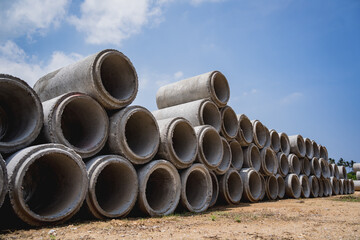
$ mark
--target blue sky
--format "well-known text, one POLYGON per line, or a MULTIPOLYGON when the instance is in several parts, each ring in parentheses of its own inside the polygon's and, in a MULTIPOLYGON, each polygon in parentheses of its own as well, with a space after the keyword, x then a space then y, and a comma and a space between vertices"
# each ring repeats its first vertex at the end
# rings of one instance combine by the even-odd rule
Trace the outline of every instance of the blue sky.
POLYGON ((231 90, 230 106, 238 113, 245 113, 252 119, 260 119, 267 127, 290 134, 301 134, 327 146, 330 157, 360 162, 358 151, 360 141, 360 0, 316 0, 312 1, 298 0, 160 0, 56 0, 0 0, 0 72, 9 73, 22 78, 31 85, 41 76, 103 49, 114 48, 121 51, 131 59, 139 75, 140 89, 135 104, 143 105, 152 111, 156 109, 155 98, 156 90, 164 84, 213 70, 219 70, 227 77, 231 90))

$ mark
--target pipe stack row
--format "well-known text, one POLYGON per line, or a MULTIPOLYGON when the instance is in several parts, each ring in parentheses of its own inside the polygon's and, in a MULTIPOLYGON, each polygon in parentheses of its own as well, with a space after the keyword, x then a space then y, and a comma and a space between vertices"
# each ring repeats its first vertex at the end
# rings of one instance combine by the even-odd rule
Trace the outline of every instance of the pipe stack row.
POLYGON ((358 180, 354 180, 354 187, 356 191, 360 191, 360 163, 355 163, 353 166, 354 173, 356 174, 356 179, 358 180))
MULTIPOLYGON (((114 50, 104 50, 75 63, 48 74, 38 80, 33 89, 20 79, 6 74, 0 74, 0 208, 6 197, 3 209, 11 211, 17 218, 30 225, 36 226, 63 223, 75 215, 79 210, 99 219, 124 217, 132 212, 155 216, 167 215, 176 211, 202 212, 217 204, 239 204, 240 200, 254 202, 265 198, 272 199, 287 197, 298 198, 303 193, 304 197, 351 193, 353 189, 351 182, 345 179, 337 180, 346 175, 335 166, 329 167, 326 148, 298 135, 288 137, 284 132, 279 134, 274 130, 269 131, 259 120, 250 121, 245 114, 237 115, 227 103, 230 97, 230 90, 226 77, 219 71, 210 72, 161 87, 157 94, 156 99, 159 110, 152 112, 141 106, 130 105, 137 95, 138 79, 136 71, 130 60, 121 52, 114 50), (339 184, 341 191, 331 191, 339 184)), ((0 221, 6 220, 4 214, 0 214, 0 221)))

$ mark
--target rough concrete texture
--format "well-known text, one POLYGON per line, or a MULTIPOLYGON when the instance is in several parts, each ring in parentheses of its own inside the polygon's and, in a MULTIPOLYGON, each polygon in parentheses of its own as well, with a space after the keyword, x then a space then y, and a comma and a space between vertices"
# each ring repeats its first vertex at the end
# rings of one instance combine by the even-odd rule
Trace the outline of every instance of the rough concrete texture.
POLYGON ((109 126, 109 119, 106 112, 99 103, 88 95, 76 92, 70 92, 44 102, 42 103, 44 111, 44 126, 42 130, 42 137, 48 142, 55 143, 59 143, 71 148, 83 158, 91 157, 98 153, 104 146, 108 138, 109 126))
POLYGON ((308 138, 304 138, 305 147, 306 151, 305 155, 308 159, 312 159, 314 155, 314 153, 312 141, 308 138))
POLYGON ((320 158, 324 158, 327 162, 329 160, 328 157, 328 152, 326 147, 321 145, 317 146, 319 147, 320 158))
POLYGON ((231 167, 239 171, 242 168, 244 160, 244 156, 242 148, 238 141, 234 140, 233 140, 229 143, 231 151, 231 157, 232 161, 231 163, 231 167))
POLYGON ((116 50, 107 49, 93 55, 89 56, 78 62, 59 69, 44 76, 37 81, 34 87, 35 91, 39 94, 41 101, 45 101, 61 95, 65 93, 77 91, 85 93, 97 100, 105 109, 120 109, 130 104, 136 97, 138 89, 138 79, 136 71, 130 60, 122 53, 116 50))
POLYGON ((230 106, 226 106, 222 108, 220 112, 221 114, 222 123, 221 126, 221 130, 220 132, 225 139, 229 141, 233 139, 235 139, 238 134, 239 129, 239 125, 236 113, 234 111, 230 106))
POLYGON ((159 89, 156 95, 156 102, 159 109, 168 107, 196 100, 205 98, 209 98, 219 107, 224 107, 229 100, 230 96, 230 89, 226 78, 221 72, 217 71, 214 71, 206 73, 186 79, 173 83, 163 86, 159 89))
POLYGON ((330 166, 331 174, 332 172, 331 176, 333 176, 337 178, 338 180, 339 178, 339 170, 337 165, 335 164, 331 164, 330 166))
POLYGON ((276 153, 280 151, 281 147, 280 141, 280 137, 276 130, 272 129, 270 131, 270 146, 275 152, 276 153))
POLYGON ((310 196, 314 198, 318 197, 319 195, 319 185, 318 178, 316 176, 312 175, 310 175, 308 179, 309 184, 310 188, 310 196))
POLYGON ((321 170, 321 176, 324 178, 328 178, 330 177, 330 173, 329 164, 324 158, 320 158, 319 161, 320 166, 321 170))
POLYGON ((307 176, 310 176, 311 172, 311 164, 308 158, 306 157, 299 159, 301 166, 301 173, 307 176))
POLYGON ((182 117, 188 120, 194 127, 204 125, 210 125, 214 127, 218 132, 220 132, 222 121, 220 112, 217 106, 211 101, 207 99, 201 99, 195 101, 189 102, 182 104, 154 111, 152 113, 157 120, 168 119, 166 118, 182 117))
POLYGON ((36 226, 61 223, 71 218, 80 208, 85 198, 88 187, 88 179, 85 165, 79 155, 69 148, 59 144, 44 144, 26 148, 15 153, 7 159, 7 167, 9 183, 9 194, 11 205, 15 213, 18 217, 29 225, 36 226))
POLYGON ((139 187, 138 204, 142 212, 151 216, 162 216, 172 214, 175 210, 180 200, 181 188, 181 183, 180 176, 177 170, 169 161, 163 160, 155 160, 141 167, 137 170, 139 187))
POLYGON ((313 157, 320 158, 320 153, 318 144, 313 140, 312 139, 313 151, 313 157))
POLYGON ((271 176, 265 176, 265 190, 267 199, 271 200, 275 200, 278 196, 279 191, 277 179, 274 175, 269 175, 271 176))
POLYGON ((339 182, 337 178, 335 177, 330 177, 330 181, 332 189, 332 194, 334 195, 338 195, 339 193, 339 182))
POLYGON ((355 188, 354 181, 353 179, 348 180, 350 181, 351 190, 351 194, 353 194, 355 192, 355 188))
POLYGON ((253 127, 251 122, 249 118, 244 114, 240 114, 242 115, 237 115, 238 118, 239 128, 238 134, 236 138, 240 145, 244 147, 248 146, 253 140, 254 135, 253 131, 253 127))
POLYGON ((291 135, 293 136, 289 136, 290 146, 291 153, 292 153, 296 154, 299 158, 303 158, 304 157, 306 153, 306 149, 304 140, 302 136, 300 135, 291 135))
POLYGON ((3 159, 1 155, 0 153, 0 209, 4 201, 4 199, 8 191, 8 180, 7 171, 4 160, 3 159))
POLYGON ((259 149, 261 149, 265 146, 267 139, 267 134, 266 130, 263 125, 259 120, 252 120, 253 130, 254 135, 253 140, 253 141, 259 149))
POLYGON ((259 201, 262 194, 262 184, 260 176, 258 172, 252 168, 242 168, 240 172, 241 177, 243 181, 243 200, 251 202, 255 202, 259 201))
POLYGON ((271 143, 271 138, 269 129, 264 125, 263 126, 265 130, 266 136, 266 142, 264 146, 265 147, 270 147, 271 143))
POLYGON ((346 181, 348 179, 340 179, 340 183, 338 184, 342 185, 343 193, 344 194, 348 194, 348 185, 346 181))
POLYGON ((223 156, 220 165, 214 169, 214 172, 218 175, 222 175, 226 173, 229 169, 231 167, 232 157, 230 145, 228 143, 225 138, 221 137, 222 141, 223 151, 223 156))
POLYGON ((301 197, 305 198, 309 198, 311 190, 310 187, 309 181, 307 176, 305 175, 299 175, 299 179, 301 186, 301 197))
POLYGON ((310 160, 311 170, 311 174, 317 176, 315 177, 319 178, 321 177, 321 173, 322 171, 320 166, 319 159, 317 157, 313 157, 311 161, 310 160))
POLYGON ((276 177, 278 186, 278 197, 279 199, 283 199, 285 195, 285 182, 283 177, 279 174, 278 174, 274 177, 276 177))
POLYGON ((287 156, 282 152, 278 152, 277 154, 278 166, 278 173, 283 177, 285 177, 289 172, 289 164, 287 156))
POLYGON ((330 181, 328 178, 324 178, 323 180, 325 188, 323 189, 326 189, 325 196, 332 196, 332 189, 330 181))
POLYGON ((345 167, 343 166, 338 166, 339 174, 339 179, 347 179, 347 171, 345 167))
POLYGON ((261 194, 259 199, 261 202, 264 198, 266 194, 266 182, 264 176, 261 174, 259 174, 261 181, 261 194))
POLYGON ((344 187, 340 179, 338 179, 339 187, 339 194, 341 195, 345 194, 344 191, 344 187))
POLYGON ((353 181, 354 185, 354 190, 356 191, 360 191, 360 180, 355 180, 353 181))
POLYGON ((213 188, 211 176, 209 172, 206 167, 202 164, 193 164, 191 167, 185 170, 181 171, 180 175, 181 177, 181 193, 180 197, 182 205, 189 211, 198 213, 206 211, 209 206, 212 199, 213 192, 213 188))
POLYGON ((281 152, 283 152, 287 157, 290 153, 290 142, 287 134, 282 132, 283 133, 279 133, 280 141, 280 148, 281 152))
POLYGON ((218 132, 212 126, 208 125, 200 126, 194 128, 197 136, 198 146, 198 153, 196 161, 201 163, 205 165, 209 170, 213 170, 218 167, 221 163, 223 156, 223 146, 221 138, 218 132))
POLYGON ((229 169, 225 174, 219 177, 219 197, 223 200, 229 204, 239 204, 242 197, 243 191, 243 182, 240 174, 234 169, 229 169))
POLYGON ((287 176, 285 179, 285 186, 286 196, 290 198, 294 198, 296 199, 300 197, 301 195, 301 190, 302 188, 299 179, 297 175, 293 173, 292 173, 288 175, 287 176))
POLYGON ((288 157, 289 167, 289 172, 292 173, 296 173, 294 174, 299 175, 301 172, 301 164, 298 157, 294 154, 290 154, 288 157))
POLYGON ((26 147, 34 141, 40 133, 43 123, 43 109, 40 101, 34 90, 24 81, 18 78, 4 74, 0 74, 0 149, 0 153, 10 153, 26 147))
POLYGON ((209 204, 209 208, 215 205, 217 201, 219 193, 219 183, 216 174, 212 171, 210 169, 209 173, 211 177, 212 183, 212 196, 209 204))
POLYGON ((318 196, 319 197, 324 197, 324 184, 322 179, 320 178, 318 178, 319 189, 318 196))
POLYGON ((357 171, 356 174, 356 179, 359 180, 360 180, 360 171, 357 171))
POLYGON ((166 159, 173 163, 174 166, 179 169, 183 169, 191 166, 191 164, 195 161, 198 151, 198 146, 197 139, 195 131, 190 122, 183 118, 180 117, 170 118, 171 119, 158 120, 157 123, 159 127, 160 135, 160 143, 159 148, 157 154, 157 158, 166 159))
POLYGON ((353 171, 356 172, 360 171, 360 163, 354 163, 353 166, 353 171))
POLYGON ((247 147, 243 149, 244 156, 244 160, 243 167, 246 168, 253 168, 257 171, 259 171, 261 167, 261 157, 260 152, 256 145, 252 143, 247 147))
POLYGON ((278 169, 277 158, 274 151, 269 147, 264 147, 260 152, 261 165, 260 172, 264 175, 268 176, 276 174, 278 169))
POLYGON ((134 164, 143 164, 149 162, 154 157, 158 150, 160 139, 159 131, 157 123, 152 114, 146 108, 139 106, 129 106, 117 112, 110 117, 110 125, 108 143, 108 148, 111 153, 121 155, 132 162, 134 164))
POLYGON ((104 155, 100 156, 97 156, 86 163, 89 180, 89 187, 86 199, 86 205, 89 211, 94 217, 99 219, 125 217, 132 209, 136 202, 138 191, 138 181, 136 171, 132 164, 126 159, 120 156, 114 155, 104 155))

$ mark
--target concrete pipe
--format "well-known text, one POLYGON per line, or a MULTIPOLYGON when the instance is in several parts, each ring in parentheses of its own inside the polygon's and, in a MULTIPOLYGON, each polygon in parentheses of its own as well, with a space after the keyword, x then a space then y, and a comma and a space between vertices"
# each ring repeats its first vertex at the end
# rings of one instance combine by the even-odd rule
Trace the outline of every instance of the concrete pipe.
POLYGON ((357 171, 356 174, 356 179, 359 180, 360 180, 360 171, 357 171))
POLYGON ((175 167, 179 169, 183 169, 191 166, 191 165, 195 160, 197 156, 198 149, 197 138, 195 131, 190 122, 185 119, 186 118, 177 117, 175 118, 166 119, 162 120, 158 120, 157 123, 159 127, 160 135, 160 143, 157 155, 158 158, 169 160, 175 167))
POLYGON ((309 198, 310 196, 311 190, 308 178, 306 175, 301 175, 300 174, 299 179, 301 186, 301 197, 305 198, 309 198))
POLYGON ((278 197, 279 199, 283 199, 285 195, 285 182, 283 177, 279 174, 278 174, 274 177, 276 177, 278 186, 278 197))
POLYGON ((257 171, 259 171, 261 167, 261 157, 260 152, 256 145, 254 144, 250 144, 249 146, 243 149, 244 156, 244 160, 243 167, 248 168, 253 168, 257 171))
POLYGON ((94 217, 99 219, 110 218, 117 218, 126 216, 132 209, 135 205, 138 193, 138 182, 136 170, 130 162, 121 156, 113 155, 103 155, 101 156, 97 156, 86 163, 89 180, 89 187, 86 199, 86 205, 89 211, 94 217))
POLYGON ((330 166, 329 164, 332 174, 332 176, 337 177, 335 178, 339 179, 339 170, 337 165, 335 164, 331 164, 330 166))
POLYGON ((320 166, 321 170, 321 176, 324 178, 329 178, 330 176, 330 171, 328 162, 323 158, 320 158, 319 161, 320 166))
POLYGON ((304 140, 302 136, 300 135, 291 135, 293 136, 289 136, 290 146, 291 153, 293 153, 299 157, 299 158, 303 158, 304 157, 306 153, 306 149, 304 140))
POLYGON ((281 147, 280 141, 280 137, 276 130, 272 129, 271 131, 270 129, 270 146, 275 152, 276 153, 280 151, 281 147))
POLYGON ((320 158, 324 158, 327 162, 329 160, 328 157, 328 152, 326 147, 321 145, 317 146, 319 147, 320 158))
POLYGON ((1 155, 0 156, 0 209, 4 201, 6 195, 8 191, 8 182, 7 171, 4 160, 3 159, 1 155))
POLYGON ((212 196, 209 204, 209 208, 214 206, 216 203, 218 198, 219 192, 219 183, 216 175, 213 171, 209 171, 211 177, 212 183, 212 196))
POLYGON ((115 50, 107 49, 85 58, 78 62, 59 69, 44 76, 37 81, 34 87, 35 91, 39 94, 41 101, 45 101, 61 95, 65 93, 76 91, 86 93, 98 101, 105 109, 119 109, 128 105, 133 102, 137 94, 138 88, 138 79, 136 71, 130 60, 125 55, 120 52, 115 50))
POLYGON ((313 175, 312 175, 308 178, 310 189, 310 196, 314 198, 318 197, 319 195, 319 182, 317 177, 313 175))
POLYGON ((267 134, 266 130, 263 125, 259 120, 252 120, 253 130, 254 135, 253 137, 253 141, 259 149, 261 149, 265 146, 267 139, 267 134))
POLYGON ((257 171, 252 168, 242 168, 240 172, 241 177, 243 181, 243 199, 250 202, 257 202, 260 198, 262 194, 262 184, 261 180, 260 175, 257 171))
POLYGON ((331 192, 329 185, 328 187, 327 182, 325 178, 321 178, 321 182, 323 186, 323 197, 328 197, 329 195, 330 190, 331 192))
POLYGON ((354 191, 360 191, 360 180, 355 180, 353 181, 354 185, 354 191))
POLYGON ((259 174, 261 181, 261 194, 259 200, 260 201, 261 201, 265 198, 266 192, 266 182, 264 176, 261 174, 259 174))
POLYGON ((287 134, 285 133, 279 133, 280 141, 280 148, 281 152, 283 152, 287 157, 290 153, 290 142, 287 134))
POLYGON ((313 150, 313 157, 320 158, 319 146, 318 145, 314 140, 312 140, 313 150))
POLYGON ((325 184, 324 183, 326 191, 326 196, 332 196, 332 190, 330 180, 328 178, 324 178, 326 179, 323 179, 323 181, 325 184))
POLYGON ((282 152, 278 152, 277 154, 278 166, 278 173, 283 177, 285 177, 289 172, 289 164, 287 156, 282 152))
POLYGON ((221 114, 222 123, 221 126, 221 130, 220 132, 225 139, 229 141, 236 138, 238 134, 239 128, 239 126, 237 116, 233 109, 229 106, 226 106, 222 108, 220 112, 221 114))
POLYGON ((321 177, 321 173, 322 171, 320 166, 319 159, 317 157, 313 157, 311 161, 310 160, 311 168, 311 174, 317 176, 315 177, 319 178, 321 177))
POLYGON ((319 188, 318 197, 324 197, 324 183, 322 179, 320 178, 318 178, 319 188))
POLYGON ((219 110, 217 106, 211 101, 207 99, 202 99, 194 101, 174 106, 158 110, 152 112, 153 116, 158 120, 162 120, 164 119, 178 117, 182 117, 188 120, 193 126, 193 127, 205 125, 210 125, 214 127, 218 132, 220 132, 222 121, 221 115, 219 110))
POLYGON ((298 157, 294 154, 290 154, 288 157, 289 167, 290 173, 296 173, 294 174, 299 175, 301 172, 301 165, 298 157))
POLYGON ((343 190, 343 194, 345 194, 343 195, 348 194, 348 186, 346 182, 347 179, 340 179, 340 185, 341 183, 343 190))
POLYGON ((144 164, 150 161, 154 157, 158 150, 160 140, 159 129, 156 121, 152 114, 146 108, 139 106, 129 106, 117 112, 110 117, 110 129, 108 141, 108 147, 110 152, 114 154, 118 154, 123 156, 134 164, 144 164))
POLYGON ((277 164, 277 158, 274 151, 269 147, 265 147, 260 151, 261 165, 260 172, 265 175, 268 176, 276 174, 278 169, 277 164))
POLYGON ((338 166, 339 174, 339 179, 347 179, 347 171, 345 167, 346 166, 338 166))
POLYGON ((351 192, 349 193, 353 194, 355 192, 355 188, 354 181, 353 179, 349 179, 351 188, 351 192))
POLYGON ((287 177, 285 179, 285 188, 286 196, 290 198, 294 198, 296 199, 300 197, 301 195, 301 189, 302 189, 298 176, 295 174, 294 173, 287 175, 287 177))
POLYGON ((209 206, 213 193, 213 188, 212 183, 211 176, 209 172, 206 167, 202 164, 194 164, 189 168, 184 170, 180 172, 181 180, 181 193, 180 197, 181 201, 183 207, 189 211, 198 213, 206 211, 209 206))
POLYGON ((242 197, 243 191, 243 182, 241 176, 237 170, 233 169, 229 169, 225 174, 219 177, 219 197, 224 201, 229 204, 239 204, 242 197))
POLYGON ((266 136, 266 141, 264 147, 270 147, 271 143, 270 131, 269 130, 264 124, 263 126, 265 130, 266 136))
POLYGON ((270 200, 275 200, 278 196, 279 191, 277 179, 274 175, 269 175, 271 176, 265 176, 265 187, 266 197, 270 200))
POLYGON ((344 187, 340 179, 338 179, 339 189, 339 195, 343 195, 344 193, 344 187))
POLYGON ((40 101, 37 95, 26 82, 18 78, 4 74, 0 74, 0 149, 0 153, 11 153, 20 149, 24 148, 33 142, 39 134, 43 124, 43 109, 40 101))
POLYGON ((330 181, 332 190, 332 194, 334 195, 338 195, 339 193, 339 183, 336 177, 330 177, 330 181))
POLYGON ((49 142, 62 144, 70 148, 71 148, 83 158, 91 157, 98 153, 104 146, 108 138, 109 126, 109 120, 107 114, 100 104, 91 97, 81 93, 74 92, 68 93, 42 103, 44 110, 44 126, 42 132, 44 139, 49 142))
POLYGON ((352 192, 351 184, 350 180, 352 179, 348 179, 346 180, 348 187, 348 194, 351 194, 352 192))
POLYGON ((219 107, 224 107, 230 99, 230 90, 228 82, 225 76, 221 72, 217 71, 213 71, 196 76, 173 83, 166 85, 162 87, 157 91, 156 98, 156 102, 159 109, 160 109, 188 102, 200 99, 209 98, 219 107))
POLYGON ((198 153, 196 161, 201 163, 205 165, 209 170, 213 170, 218 167, 221 163, 223 156, 223 147, 222 140, 218 132, 212 127, 208 125, 200 126, 194 128, 197 136, 198 146, 198 153))
POLYGON ((307 157, 303 157, 305 158, 299 159, 301 166, 301 173, 307 176, 310 176, 311 172, 311 164, 308 158, 307 157))
POLYGON ((308 159, 312 159, 314 155, 313 145, 311 140, 308 138, 304 138, 305 147, 306 151, 305 150, 305 155, 308 159))
POLYGON ((230 144, 231 154, 232 155, 231 160, 232 158, 231 166, 235 169, 239 171, 242 168, 244 160, 244 157, 242 148, 238 141, 234 140, 229 143, 230 144))
POLYGON ((15 153, 7 159, 7 167, 9 183, 9 194, 10 202, 15 213, 18 217, 29 225, 36 226, 61 223, 71 218, 80 208, 85 198, 88 187, 88 179, 85 165, 79 155, 69 148, 59 144, 44 144, 26 148, 15 153))
POLYGON ((214 172, 218 175, 222 175, 226 173, 229 169, 231 167, 232 157, 230 145, 228 143, 225 138, 221 137, 222 141, 223 151, 223 156, 220 165, 214 169, 214 172))
POLYGON ((175 210, 180 200, 181 188, 181 183, 180 176, 177 170, 169 161, 163 160, 154 160, 139 168, 137 171, 139 186, 138 204, 140 209, 142 212, 151 216, 162 216, 172 214, 175 210))
POLYGON ((360 163, 354 163, 353 166, 353 171, 356 172, 360 171, 360 163))
POLYGON ((242 115, 237 115, 238 118, 239 128, 238 134, 236 138, 240 145, 244 147, 249 146, 251 142, 252 143, 254 135, 253 131, 253 127, 251 122, 248 117, 244 114, 240 114, 242 115))

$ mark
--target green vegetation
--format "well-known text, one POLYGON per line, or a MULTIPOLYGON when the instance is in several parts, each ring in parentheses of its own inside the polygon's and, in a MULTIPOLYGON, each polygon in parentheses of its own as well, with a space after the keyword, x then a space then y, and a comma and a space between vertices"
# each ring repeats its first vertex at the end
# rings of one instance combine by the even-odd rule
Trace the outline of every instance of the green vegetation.
POLYGON ((333 199, 336 201, 349 202, 360 202, 360 197, 349 195, 347 196, 341 196, 338 198, 333 199))

